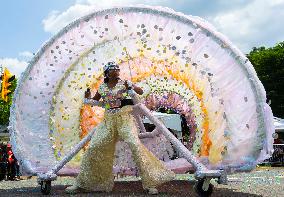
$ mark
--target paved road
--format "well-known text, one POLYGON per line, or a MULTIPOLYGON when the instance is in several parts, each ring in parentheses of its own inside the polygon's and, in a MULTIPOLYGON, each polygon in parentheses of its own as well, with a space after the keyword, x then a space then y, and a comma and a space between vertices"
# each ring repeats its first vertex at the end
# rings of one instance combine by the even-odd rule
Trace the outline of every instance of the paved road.
MULTIPOLYGON (((215 187, 212 197, 225 196, 230 196, 234 197, 241 196, 247 196, 252 197, 261 196, 284 197, 284 168, 260 168, 250 173, 242 173, 228 176, 229 180, 229 185, 218 185, 213 179, 212 183, 215 187)), ((41 192, 36 180, 36 176, 28 180, 14 181, 4 181, 0 182, 0 196, 41 196, 41 192)), ((121 178, 115 182, 114 190, 110 193, 92 193, 73 195, 74 196, 148 196, 143 189, 140 180, 133 177, 126 178, 121 178)), ((169 183, 167 183, 159 187, 160 192, 158 196, 196 196, 193 187, 195 182, 193 176, 188 174, 177 175, 177 179, 169 183)), ((69 196, 64 193, 64 189, 69 185, 73 184, 75 178, 69 177, 59 177, 56 181, 52 182, 52 191, 50 196, 69 196)))

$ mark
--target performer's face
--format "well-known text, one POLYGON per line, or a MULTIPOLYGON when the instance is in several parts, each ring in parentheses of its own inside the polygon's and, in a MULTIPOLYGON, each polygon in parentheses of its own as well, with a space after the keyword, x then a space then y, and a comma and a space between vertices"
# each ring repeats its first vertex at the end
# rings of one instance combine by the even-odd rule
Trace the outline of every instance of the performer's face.
POLYGON ((119 77, 120 71, 119 69, 115 70, 109 70, 108 76, 110 77, 108 78, 115 78, 119 77))

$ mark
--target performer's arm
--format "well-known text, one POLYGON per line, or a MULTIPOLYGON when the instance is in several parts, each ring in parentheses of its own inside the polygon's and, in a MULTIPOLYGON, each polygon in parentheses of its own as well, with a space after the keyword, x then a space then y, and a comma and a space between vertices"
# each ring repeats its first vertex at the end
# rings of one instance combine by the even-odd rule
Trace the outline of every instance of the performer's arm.
POLYGON ((98 92, 98 90, 95 95, 92 99, 98 101, 100 100, 101 96, 98 92))
POLYGON ((129 81, 125 81, 125 84, 124 84, 126 88, 126 89, 131 90, 131 89, 135 91, 137 94, 142 95, 143 93, 143 89, 133 84, 129 81))
POLYGON ((91 99, 91 95, 89 87, 85 93, 84 105, 85 104, 86 104, 98 106, 103 106, 103 103, 99 101, 101 97, 101 96, 97 91, 94 97, 92 98, 91 99))
POLYGON ((142 95, 143 93, 143 89, 133 84, 133 89, 137 94, 142 95))

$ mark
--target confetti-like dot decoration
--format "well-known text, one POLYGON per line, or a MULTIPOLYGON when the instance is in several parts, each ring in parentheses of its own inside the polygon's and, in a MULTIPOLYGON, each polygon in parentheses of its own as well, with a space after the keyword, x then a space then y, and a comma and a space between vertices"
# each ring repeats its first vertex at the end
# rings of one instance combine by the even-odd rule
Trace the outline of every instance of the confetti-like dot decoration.
MULTIPOLYGON (((215 30, 211 25, 202 19, 177 13, 168 9, 149 7, 121 7, 94 12, 68 25, 41 48, 19 80, 19 85, 15 92, 10 120, 11 132, 11 139, 16 156, 21 160, 28 169, 38 172, 46 170, 58 162, 92 129, 103 119, 104 112, 102 108, 86 106, 83 103, 84 91, 90 86, 93 95, 103 80, 103 65, 110 61, 115 61, 120 67, 121 78, 130 80, 143 88, 144 92, 141 99, 146 106, 153 110, 161 108, 170 109, 184 117, 189 128, 188 147, 197 157, 201 157, 208 167, 239 170, 247 170, 253 168, 257 162, 267 159, 272 149, 272 137, 273 129, 271 108, 266 104, 265 91, 252 66, 245 56, 222 35, 215 30)), ((122 144, 116 151, 116 163, 128 161, 127 167, 135 168, 129 158, 127 151, 121 151, 122 144)), ((165 159, 164 154, 171 146, 165 149, 164 143, 153 142, 149 147, 161 159, 165 159)), ((67 165, 73 173, 78 169, 84 148, 67 165)))

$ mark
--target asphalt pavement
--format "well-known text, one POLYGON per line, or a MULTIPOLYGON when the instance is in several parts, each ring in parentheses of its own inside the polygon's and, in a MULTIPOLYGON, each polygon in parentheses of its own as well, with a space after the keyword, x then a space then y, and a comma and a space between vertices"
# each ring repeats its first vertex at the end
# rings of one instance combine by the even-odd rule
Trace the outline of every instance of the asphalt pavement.
MULTIPOLYGON (((211 182, 214 186, 214 191, 211 197, 227 196, 233 197, 242 196, 256 197, 260 196, 279 197, 284 197, 284 168, 279 167, 277 168, 265 168, 261 167, 249 173, 242 173, 230 175, 228 177, 228 185, 219 185, 215 180, 211 180, 211 182)), ((132 177, 121 177, 116 179, 113 191, 109 193, 82 193, 74 195, 73 196, 128 196, 150 196, 143 190, 140 178, 132 177)), ((27 180, 27 177, 23 177, 24 180, 16 181, 0 181, 0 196, 43 196, 35 176, 27 180)), ((197 196, 193 188, 195 181, 192 174, 182 174, 177 176, 175 180, 160 186, 158 196, 197 196)), ((74 177, 58 177, 58 180, 52 182, 52 187, 50 196, 69 196, 64 191, 66 187, 74 183, 74 177)))

